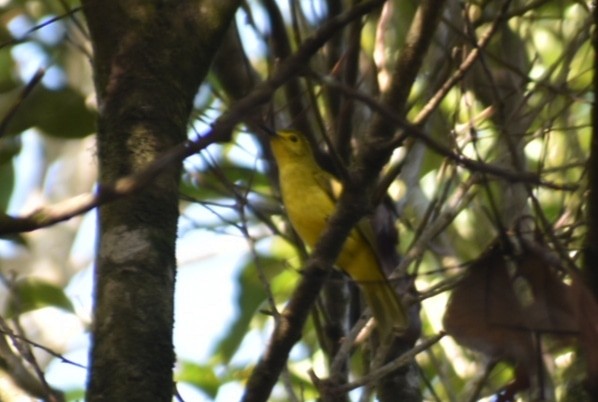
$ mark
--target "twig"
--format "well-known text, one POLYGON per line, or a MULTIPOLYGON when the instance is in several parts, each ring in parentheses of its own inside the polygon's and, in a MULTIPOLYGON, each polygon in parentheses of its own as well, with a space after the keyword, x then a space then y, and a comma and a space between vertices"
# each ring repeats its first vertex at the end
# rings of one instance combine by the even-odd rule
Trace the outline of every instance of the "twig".
MULTIPOLYGON (((301 337, 302 328, 317 297, 351 229, 367 211, 372 200, 367 189, 373 187, 374 180, 390 156, 391 144, 387 143, 379 147, 367 147, 357 155, 357 163, 350 173, 351 177, 337 205, 336 211, 330 218, 327 226, 320 238, 305 268, 303 278, 298 284, 281 316, 281 320, 275 328, 267 348, 248 381, 242 402, 259 402, 266 401, 281 371, 285 366, 290 350, 301 337)), ((436 2, 432 1, 421 5, 412 24, 412 30, 414 25, 427 32, 415 33, 409 42, 413 45, 407 53, 420 51, 424 53, 431 38, 430 25, 435 26, 434 22, 441 11, 436 2)), ((346 13, 330 19, 324 26, 331 27, 327 31, 331 36, 339 28, 382 4, 382 0, 370 2, 359 2, 346 13)), ((410 86, 410 77, 423 58, 423 54, 413 54, 413 57, 400 58, 398 71, 404 71, 409 77, 405 77, 406 86, 410 86)), ((389 104, 396 108, 397 102, 402 103, 406 100, 401 98, 401 94, 408 95, 409 90, 403 85, 393 87, 385 96, 385 106, 389 104), (397 88, 401 93, 396 93, 397 88)), ((370 138, 377 141, 388 134, 388 130, 374 130, 377 125, 373 122, 369 129, 377 133, 370 138)), ((306 39, 305 46, 309 45, 314 39, 306 39)), ((301 67, 294 66, 296 72, 301 67)), ((377 121, 381 125, 379 115, 377 121)), ((301 49, 295 54, 300 55, 301 49)))
POLYGON ((22 90, 12 106, 9 109, 5 115, 0 122, 0 138, 3 137, 10 123, 25 100, 31 93, 34 88, 40 83, 45 74, 45 69, 40 67, 22 90))
POLYGON ((0 44, 0 49, 13 44, 17 44, 22 42, 25 38, 36 31, 64 18, 72 16, 76 13, 82 10, 82 6, 80 6, 70 9, 65 13, 61 15, 51 18, 31 28, 21 35, 19 38, 7 40, 1 43, 0 44))
POLYGON ((14 332, 0 328, 0 333, 16 339, 20 340, 36 348, 40 349, 54 357, 58 359, 62 362, 68 364, 84 369, 88 369, 86 366, 68 359, 59 353, 55 351, 48 347, 33 341, 23 336, 14 333, 14 332))
POLYGON ((200 151, 212 143, 230 141, 233 128, 258 106, 269 101, 276 89, 298 73, 313 54, 341 27, 369 12, 384 2, 384 0, 371 0, 362 2, 343 14, 329 20, 312 36, 306 39, 298 51, 283 61, 269 79, 259 84, 246 96, 237 102, 213 124, 212 129, 194 141, 187 141, 170 149, 144 169, 118 180, 113 184, 101 184, 95 193, 83 194, 48 207, 43 207, 29 215, 24 217, 13 217, 6 215, 0 215, 0 235, 31 231, 61 222, 84 213, 96 207, 132 194, 143 188, 152 181, 168 166, 200 151))
POLYGON ((343 365, 345 364, 349 357, 352 349, 356 344, 364 328, 368 322, 368 315, 364 313, 349 332, 339 348, 330 367, 330 371, 332 375, 340 371, 343 365))
MULTIPOLYGON (((32 395, 43 399, 48 402, 63 402, 64 398, 61 392, 52 389, 46 380, 43 372, 30 348, 33 342, 25 339, 23 335, 15 334, 1 316, 0 318, 0 334, 4 334, 0 337, 0 357, 7 366, 6 368, 15 382, 23 389, 32 395), (9 345, 4 336, 4 335, 11 340, 15 351, 9 345), (28 365, 23 364, 27 361, 28 365), (35 376, 31 371, 32 368, 35 376)), ((15 320, 18 332, 23 331, 19 323, 15 320)))
MULTIPOLYGON (((480 172, 499 177, 510 182, 518 182, 527 183, 557 190, 568 191, 576 191, 579 186, 570 184, 561 184, 555 183, 541 179, 537 174, 526 172, 519 172, 503 168, 471 159, 455 153, 448 147, 437 141, 422 129, 397 116, 396 113, 368 95, 342 84, 335 80, 325 77, 317 76, 322 82, 344 92, 346 96, 354 97, 385 117, 404 130, 405 134, 421 141, 429 147, 434 152, 452 161, 456 164, 474 172, 480 172)), ((402 136, 392 141, 402 141, 402 136)))
POLYGON ((410 264, 416 259, 420 257, 427 248, 431 241, 449 225, 455 218, 470 202, 476 194, 472 189, 474 181, 470 179, 466 182, 462 183, 445 205, 447 205, 435 219, 429 223, 420 231, 420 235, 414 239, 407 249, 408 250, 401 260, 399 264, 393 271, 389 278, 391 280, 400 278, 410 264))
POLYGON ((146 186, 152 181, 168 166, 191 155, 207 146, 215 141, 215 134, 211 133, 193 142, 188 142, 172 148, 150 164, 144 169, 118 180, 112 185, 99 185, 95 192, 82 194, 68 199, 53 205, 45 206, 24 217, 13 217, 6 215, 0 215, 0 235, 31 231, 61 222, 82 214, 98 206, 121 198, 137 192, 146 186))
MULTIPOLYGON (((63 401, 63 397, 57 393, 51 388, 46 379, 43 371, 39 364, 37 359, 32 350, 30 342, 21 342, 21 339, 25 339, 25 331, 20 322, 20 315, 22 304, 19 292, 14 289, 15 284, 14 280, 7 280, 4 276, 2 279, 9 290, 13 304, 14 304, 16 313, 12 319, 16 334, 12 331, 3 317, 0 317, 0 330, 6 333, 11 340, 13 345, 18 352, 20 357, 27 362, 35 374, 35 381, 40 387, 40 391, 49 402, 59 402, 63 401)), ((18 367, 12 367, 8 370, 15 378, 21 375, 26 376, 23 372, 19 373, 18 367)), ((14 361, 12 363, 20 365, 23 363, 14 361)), ((23 365, 22 368, 28 371, 23 365)), ((16 353, 13 357, 17 358, 16 353)))
POLYGON ((378 380, 388 374, 409 363, 414 359, 416 355, 426 350, 445 336, 445 332, 441 332, 427 339, 426 339, 408 351, 392 361, 351 383, 340 386, 334 391, 341 393, 345 393, 362 386, 370 384, 378 380))
POLYGON ((414 120, 414 125, 421 125, 438 106, 451 89, 460 81, 462 80, 466 73, 478 59, 482 51, 487 45, 495 33, 500 23, 505 20, 505 16, 508 10, 511 0, 506 0, 502 6, 500 12, 490 27, 475 44, 475 48, 471 50, 465 59, 453 74, 441 87, 427 103, 417 115, 414 120))

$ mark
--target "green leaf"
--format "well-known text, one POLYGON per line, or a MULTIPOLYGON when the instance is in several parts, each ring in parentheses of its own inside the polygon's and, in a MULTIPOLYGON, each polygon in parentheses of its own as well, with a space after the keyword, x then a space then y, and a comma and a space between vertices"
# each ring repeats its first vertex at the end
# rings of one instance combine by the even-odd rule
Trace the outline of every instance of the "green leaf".
MULTIPOLYGON (((9 202, 12 195, 14 183, 14 168, 11 162, 4 163, 0 163, 0 211, 6 211, 9 202)), ((0 153, 0 158, 2 157, 0 153)))
POLYGON ((217 162, 216 170, 211 170, 191 172, 184 174, 181 183, 181 192, 186 195, 202 201, 213 199, 219 199, 225 196, 232 196, 230 186, 235 186, 239 188, 240 192, 244 193, 246 187, 251 186, 252 190, 269 188, 270 185, 266 177, 252 169, 235 165, 231 162, 224 160, 217 162), (223 184, 223 177, 228 184, 223 184))
POLYGON ((4 138, 0 138, 0 164, 10 163, 15 156, 21 151, 22 145, 20 138, 12 137, 6 137, 4 138))
POLYGON ((176 375, 177 381, 184 382, 194 386, 200 389, 212 398, 215 398, 218 392, 221 382, 214 372, 213 366, 201 365, 186 361, 184 361, 180 363, 180 369, 176 375))
POLYGON ((65 399, 66 401, 79 402, 80 402, 85 400, 85 390, 81 388, 75 388, 67 390, 64 391, 65 399))
MULTIPOLYGON (((9 51, 0 52, 0 92, 5 92, 13 89, 18 86, 14 76, 14 62, 11 55, 9 51)), ((0 35, 0 40, 4 39, 2 35, 0 35)), ((11 40, 8 37, 7 40, 11 40)))
POLYGON ((14 183, 14 167, 12 163, 13 158, 20 152, 21 146, 20 138, 8 137, 6 138, 0 138, 0 212, 6 211, 13 191, 14 183))
MULTIPOLYGON (((17 134, 31 127, 37 127, 48 135, 61 138, 83 138, 95 131, 96 114, 88 109, 83 96, 71 88, 67 88, 57 91, 49 90, 38 84, 35 89, 22 101, 16 112, 10 118, 6 134, 17 134)), ((20 99, 22 95, 22 89, 20 88, 0 95, 0 121, 6 117, 11 109, 20 99)))
POLYGON ((239 288, 237 303, 239 314, 232 323, 224 338, 219 341, 216 347, 216 351, 222 362, 227 364, 236 352, 247 332, 256 312, 266 299, 267 295, 264 288, 264 284, 260 281, 257 270, 262 269, 268 281, 281 272, 281 264, 280 260, 269 256, 258 256, 259 268, 253 259, 247 260, 237 279, 239 288))
POLYGON ((19 154, 21 147, 21 142, 19 138, 11 137, 0 138, 0 211, 6 211, 13 191, 14 183, 14 167, 12 163, 14 157, 19 154))
POLYGON ((74 312, 73 305, 62 288, 39 278, 28 277, 23 279, 17 280, 12 288, 7 308, 7 316, 11 317, 17 315, 46 307, 55 307, 70 312, 74 312))

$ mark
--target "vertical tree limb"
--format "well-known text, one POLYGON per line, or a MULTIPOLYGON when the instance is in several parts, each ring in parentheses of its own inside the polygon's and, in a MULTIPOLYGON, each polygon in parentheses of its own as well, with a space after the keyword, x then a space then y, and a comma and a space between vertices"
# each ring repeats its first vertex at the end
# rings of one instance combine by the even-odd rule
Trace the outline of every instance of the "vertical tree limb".
MULTIPOLYGON (((194 1, 185 2, 88 0, 83 2, 84 12, 89 26, 94 52, 94 69, 99 111, 97 143, 101 183, 111 183, 124 176, 139 171, 162 153, 185 139, 187 123, 196 91, 206 73, 220 38, 228 26, 238 2, 194 1)), ((178 214, 178 188, 181 162, 169 166, 142 192, 99 208, 99 240, 95 271, 94 296, 94 320, 87 401, 170 401, 172 397, 172 369, 175 359, 172 342, 174 281, 175 277, 175 244, 178 214)))
MULTIPOLYGON (((421 68, 423 59, 430 44, 444 6, 444 0, 429 0, 421 3, 415 15, 399 57, 394 68, 389 87, 382 95, 382 103, 396 114, 400 118, 405 117, 407 101, 416 77, 421 68)), ((382 114, 376 114, 368 130, 368 142, 374 145, 380 141, 384 142, 390 139, 397 127, 382 114)), ((389 158, 393 148, 385 145, 378 147, 365 147, 364 165, 373 171, 379 171, 389 158), (383 149, 383 154, 379 154, 379 148, 383 149)))

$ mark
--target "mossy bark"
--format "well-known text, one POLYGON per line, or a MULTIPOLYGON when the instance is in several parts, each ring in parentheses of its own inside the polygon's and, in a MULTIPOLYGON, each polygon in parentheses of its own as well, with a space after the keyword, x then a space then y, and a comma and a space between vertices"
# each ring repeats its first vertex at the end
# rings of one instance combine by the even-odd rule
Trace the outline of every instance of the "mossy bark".
MULTIPOLYGON (((207 0, 175 2, 151 1, 85 0, 83 7, 90 31, 94 54, 93 62, 99 112, 97 142, 101 183, 112 183, 123 176, 139 171, 165 151, 186 138, 187 123, 197 89, 206 74, 217 45, 229 24, 238 5, 238 1, 222 2, 207 0)), ((172 341, 174 284, 176 270, 175 247, 178 213, 178 190, 181 167, 179 163, 167 168, 152 184, 133 196, 102 206, 99 211, 99 243, 95 269, 94 318, 87 397, 87 401, 172 401, 172 370, 175 360, 172 341)))

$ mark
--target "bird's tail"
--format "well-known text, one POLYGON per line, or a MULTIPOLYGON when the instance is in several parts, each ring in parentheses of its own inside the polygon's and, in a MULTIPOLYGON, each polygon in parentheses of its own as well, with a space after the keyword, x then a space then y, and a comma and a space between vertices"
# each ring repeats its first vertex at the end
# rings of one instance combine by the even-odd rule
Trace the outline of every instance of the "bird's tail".
POLYGON ((367 304, 370 308, 375 319, 378 327, 383 337, 390 334, 398 335, 403 333, 407 330, 408 324, 408 317, 406 308, 404 307, 397 294, 388 281, 381 281, 379 282, 362 282, 360 286, 365 296, 367 304))

